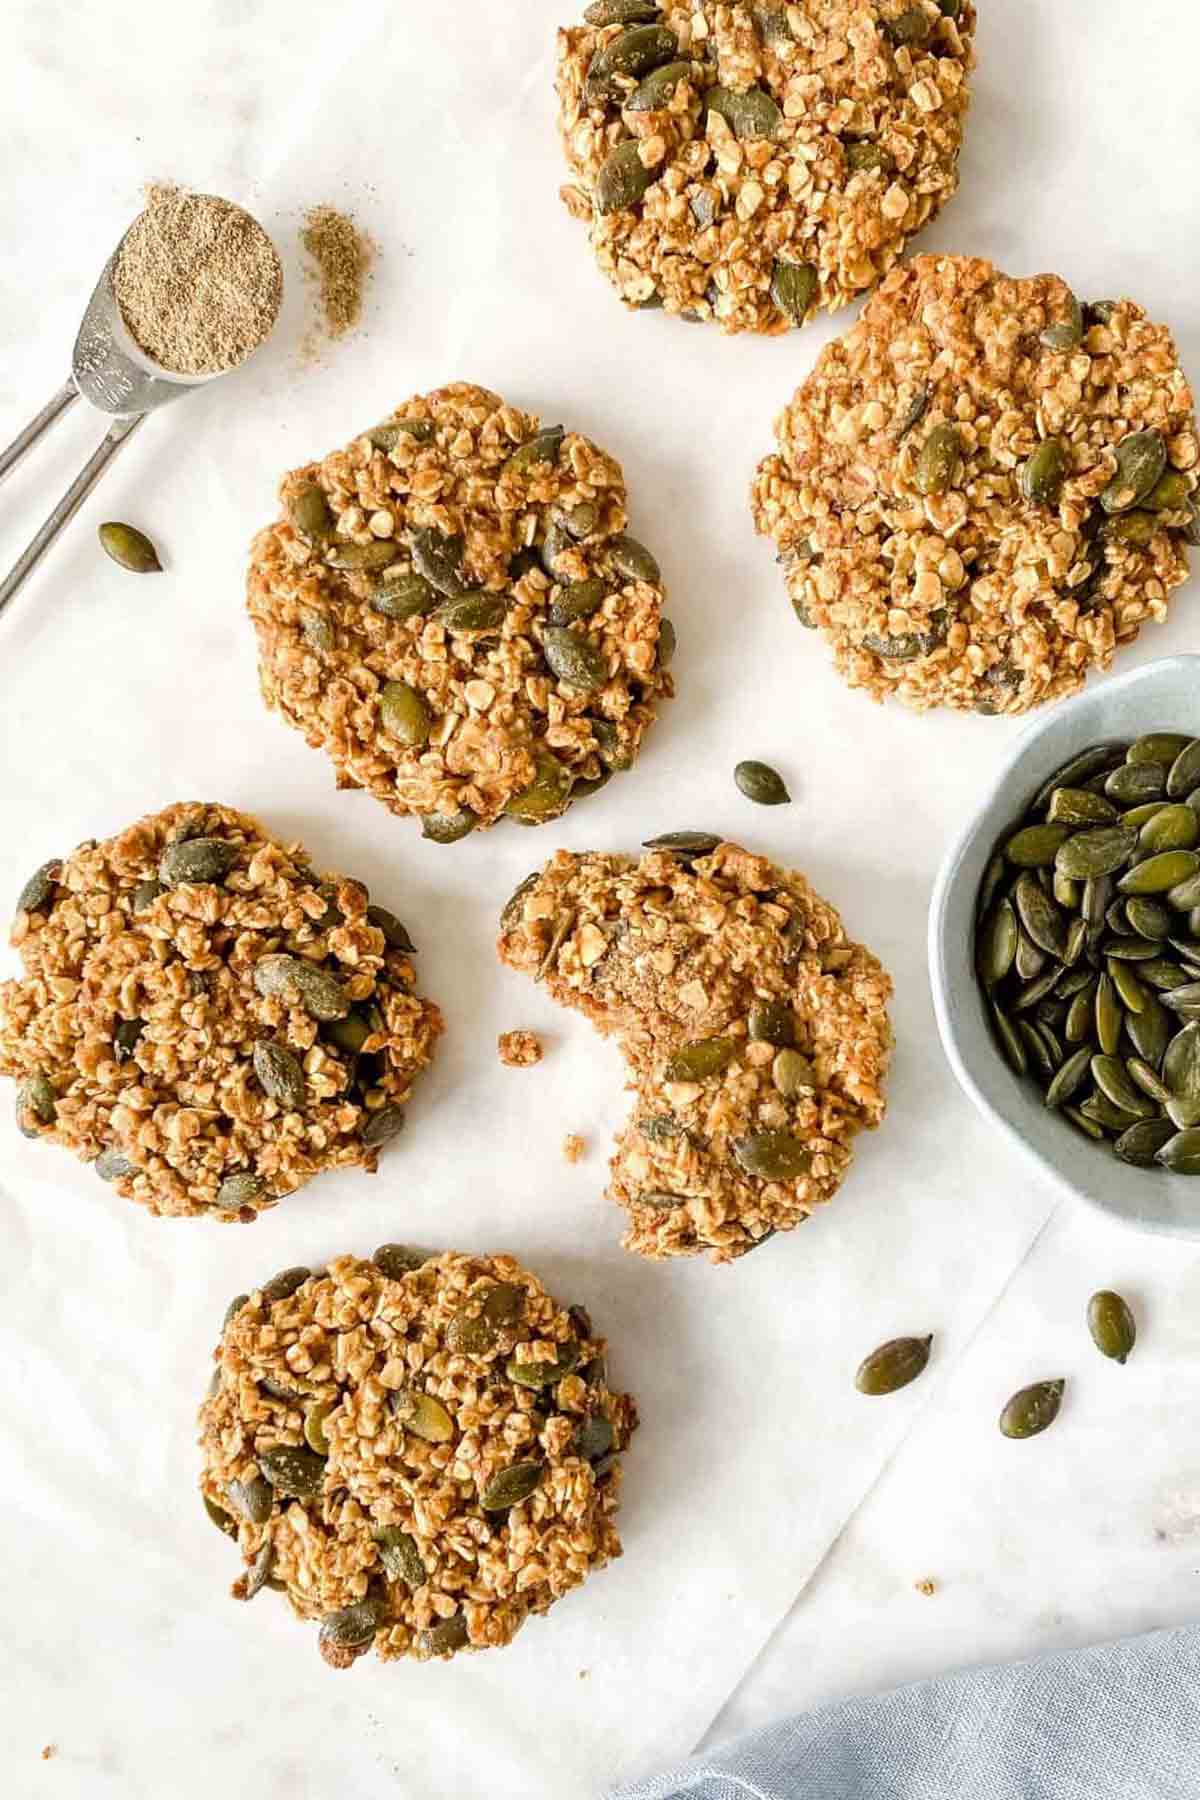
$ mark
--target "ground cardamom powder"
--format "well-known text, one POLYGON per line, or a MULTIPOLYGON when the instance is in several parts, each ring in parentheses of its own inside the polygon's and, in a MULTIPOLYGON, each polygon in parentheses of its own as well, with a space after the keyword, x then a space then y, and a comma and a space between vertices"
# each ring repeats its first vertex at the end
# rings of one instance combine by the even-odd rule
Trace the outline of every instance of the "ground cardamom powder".
POLYGON ((357 325, 361 316, 364 291, 374 253, 374 247, 370 239, 358 229, 351 218, 328 205, 318 205, 306 212, 301 237, 303 248, 315 265, 322 334, 330 338, 340 338, 357 325))
POLYGON ((164 184, 148 190, 146 206, 122 241, 113 267, 113 292, 125 323, 136 343, 163 368, 182 375, 208 375, 235 367, 263 342, 274 324, 282 297, 283 275, 278 253, 263 228, 245 210, 218 196, 191 193, 164 184))

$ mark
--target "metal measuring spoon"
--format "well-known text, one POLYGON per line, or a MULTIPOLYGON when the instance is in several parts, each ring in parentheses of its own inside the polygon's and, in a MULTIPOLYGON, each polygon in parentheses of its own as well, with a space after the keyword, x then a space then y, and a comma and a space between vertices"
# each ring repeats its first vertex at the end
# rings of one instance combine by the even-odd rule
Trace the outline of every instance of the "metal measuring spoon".
POLYGON ((85 311, 74 346, 71 377, 12 443, 0 453, 0 481, 79 396, 113 419, 108 432, 0 586, 0 613, 47 550, 92 490, 114 456, 150 412, 229 371, 223 370, 199 376, 180 376, 163 369, 137 345, 125 325, 113 291, 112 278, 120 243, 106 264, 85 311))

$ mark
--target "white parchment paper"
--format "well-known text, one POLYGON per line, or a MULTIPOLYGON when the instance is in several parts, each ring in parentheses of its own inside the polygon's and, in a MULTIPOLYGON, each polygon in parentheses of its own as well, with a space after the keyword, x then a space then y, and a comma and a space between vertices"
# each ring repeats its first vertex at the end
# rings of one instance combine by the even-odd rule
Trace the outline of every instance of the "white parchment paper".
MULTIPOLYGON (((66 1156, 0 1127, 0 1444, 5 1465, 0 1718, 8 1792, 105 1800, 467 1796, 527 1800, 582 1796, 694 1746, 918 1419, 935 1410, 956 1359, 1041 1227, 1050 1206, 954 1092, 934 1037, 923 962, 923 915, 940 848, 1011 729, 1006 721, 911 717, 846 692, 791 615, 768 550, 752 536, 745 490, 775 414, 836 325, 773 341, 736 340, 618 307, 561 204, 551 89, 553 0, 345 6, 195 0, 184 16, 129 0, 103 7, 18 6, 0 81, 0 143, 17 178, 0 188, 0 417, 15 430, 61 380, 82 302, 148 179, 172 178, 238 198, 260 215, 287 258, 288 297, 274 340, 247 369, 150 420, 0 626, 1 895, 51 855, 178 798, 214 797, 253 812, 402 913, 420 947, 421 986, 445 1008, 448 1036, 378 1177, 326 1176, 247 1230, 147 1219, 66 1156), (197 1502, 194 1416, 226 1298, 279 1268, 390 1239, 514 1251, 610 1334, 614 1374, 639 1396, 644 1420, 626 1467, 623 1560, 527 1628, 509 1650, 441 1665, 327 1671, 309 1632, 267 1594, 246 1609, 226 1597, 235 1568, 197 1502), (463 376, 591 435, 625 464, 634 529, 660 557, 679 634, 678 688, 637 769, 538 834, 505 828, 440 849, 360 795, 335 793, 327 763, 260 706, 242 592, 246 548, 284 469, 347 439, 409 394, 463 376), (623 848, 660 829, 720 829, 805 870, 896 975, 892 1110, 828 1214, 735 1268, 645 1265, 617 1250, 620 1215, 601 1202, 608 1142, 627 1105, 617 1053, 494 960, 494 919, 513 885, 556 846, 623 848), (308 307, 295 241, 301 211, 318 200, 349 208, 382 247, 362 329, 311 368, 295 355, 308 307), (929 1377, 886 1406, 853 1395, 853 1366, 882 1337, 927 1328, 939 1333, 929 1377), (152 531, 168 572, 136 581, 98 555, 94 526, 114 516, 152 531), (767 813, 737 795, 730 770, 742 755, 779 765, 795 803, 767 813), (499 1066, 495 1034, 519 1024, 539 1029, 549 1054, 534 1073, 499 1066), (585 1135, 589 1155, 570 1168, 559 1147, 568 1130, 585 1135)), ((1162 181, 1164 116, 1149 102, 1160 137, 1119 135, 1142 37, 1178 16, 1168 0, 1131 8, 991 0, 963 194, 925 242, 992 255, 1016 272, 1058 266, 1085 294, 1136 291, 1195 355, 1196 254, 1177 189, 1162 181)), ((0 550, 5 567, 99 433, 82 408, 4 485, 0 550)), ((1188 647, 1190 596, 1135 655, 1188 647)))

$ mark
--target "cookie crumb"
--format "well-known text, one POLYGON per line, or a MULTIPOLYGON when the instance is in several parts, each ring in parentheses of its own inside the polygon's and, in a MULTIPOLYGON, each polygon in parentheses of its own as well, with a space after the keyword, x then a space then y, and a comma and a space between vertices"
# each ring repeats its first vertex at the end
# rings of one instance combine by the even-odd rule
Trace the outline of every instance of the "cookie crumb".
POLYGON ((927 1597, 931 1597, 935 1594, 937 1590, 935 1581, 930 1578, 925 1578, 915 1582, 914 1587, 917 1592, 927 1597))
POLYGON ((45 1761, 52 1760, 57 1754, 57 1746, 52 1743, 44 1746, 41 1751, 41 1759, 45 1761))
POLYGON ((586 1669, 581 1669, 578 1673, 578 1678, 582 1680, 589 1678, 590 1671, 586 1669))
POLYGON ((573 1133, 566 1135, 563 1141, 563 1154, 566 1160, 572 1164, 578 1163, 586 1152, 586 1141, 582 1136, 573 1133))
MULTIPOLYGON (((314 265, 313 277, 318 285, 319 334, 335 341, 354 329, 360 321, 365 287, 377 250, 372 240, 359 230, 352 219, 329 205, 317 205, 307 211, 301 235, 302 246, 314 265)), ((315 348, 311 332, 304 346, 310 354, 315 348)))
POLYGON ((543 1046, 535 1033, 526 1029, 517 1029, 499 1034, 498 1040, 498 1053, 500 1062, 508 1067, 521 1068, 536 1066, 543 1058, 543 1046))

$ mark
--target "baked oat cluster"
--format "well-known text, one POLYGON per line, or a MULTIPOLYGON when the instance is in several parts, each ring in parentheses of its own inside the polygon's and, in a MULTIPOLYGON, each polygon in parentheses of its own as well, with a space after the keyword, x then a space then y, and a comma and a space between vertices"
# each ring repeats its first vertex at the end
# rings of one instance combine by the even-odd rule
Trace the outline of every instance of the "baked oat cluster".
POLYGON ((661 307, 692 320, 713 320, 724 330, 778 333, 803 323, 819 308, 836 310, 874 286, 956 189, 976 15, 972 0, 666 0, 595 0, 579 26, 559 31, 557 84, 561 141, 574 180, 561 193, 572 215, 587 224, 598 265, 630 307, 661 307))
POLYGON ((637 1423, 634 1401, 608 1387, 604 1344, 581 1307, 560 1308, 535 1277, 509 1256, 471 1257, 449 1252, 429 1258, 402 1245, 385 1245, 368 1262, 344 1255, 323 1270, 290 1269, 230 1305, 209 1393, 201 1409, 202 1495, 209 1517, 236 1542, 244 1566, 233 1595, 249 1600, 265 1586, 284 1592, 300 1618, 320 1621, 319 1652, 333 1667, 346 1668, 374 1646, 381 1659, 441 1657, 508 1644, 530 1613, 541 1613, 622 1550, 615 1528, 623 1452, 637 1423))
POLYGON ((554 999, 583 1013, 604 1034, 617 1036, 637 1099, 612 1159, 609 1194, 630 1214, 624 1247, 651 1258, 707 1253, 715 1262, 728 1262, 802 1220, 832 1197, 846 1173, 854 1134, 879 1123, 885 1111, 883 1083, 892 1043, 887 1011, 892 983, 874 956, 848 939, 837 912, 815 894, 804 877, 705 833, 677 833, 653 842, 643 857, 559 852, 516 891, 503 913, 498 951, 504 963, 545 980, 554 999))
POLYGON ((797 619, 823 633, 848 684, 922 709, 939 705, 988 713, 1016 713, 1075 691, 1147 622, 1165 620, 1170 593, 1187 578, 1187 545, 1197 543, 1197 434, 1191 393, 1169 332, 1129 299, 1081 304, 1057 276, 1011 279, 980 258, 920 257, 888 277, 848 334, 828 345, 775 424, 779 449, 759 466, 750 497, 757 529, 775 540, 797 619))
POLYGON ((657 562, 627 531, 626 494, 620 466, 586 438, 540 422, 478 386, 458 382, 403 403, 388 421, 282 481, 283 516, 254 539, 247 599, 258 637, 261 688, 268 704, 333 759, 341 786, 365 788, 397 814, 419 814, 425 837, 449 843, 506 815, 528 825, 544 823, 633 763, 660 701, 674 692, 666 666, 675 645, 657 562))
POLYGON ((24 1135, 63 1143, 121 1193, 156 1214, 249 1221, 326 1168, 351 1164, 374 1170, 379 1150, 404 1125, 404 1104, 443 1027, 438 1007, 414 994, 413 947, 403 924, 349 877, 313 873, 303 847, 274 840, 253 818, 225 806, 176 804, 103 842, 91 841, 36 871, 20 895, 11 939, 25 966, 24 978, 0 984, 0 1072, 17 1080, 17 1121, 24 1135))

